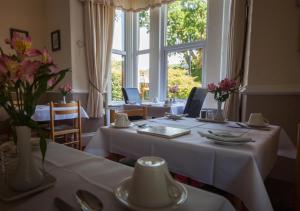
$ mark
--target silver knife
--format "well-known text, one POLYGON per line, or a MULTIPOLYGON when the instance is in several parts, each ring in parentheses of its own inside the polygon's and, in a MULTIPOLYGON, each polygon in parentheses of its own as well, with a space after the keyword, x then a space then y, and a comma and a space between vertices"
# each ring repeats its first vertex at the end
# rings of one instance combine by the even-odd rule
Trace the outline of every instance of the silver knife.
POLYGON ((55 197, 54 199, 54 203, 57 208, 61 211, 78 211, 78 210, 66 202, 62 199, 58 197, 55 197))

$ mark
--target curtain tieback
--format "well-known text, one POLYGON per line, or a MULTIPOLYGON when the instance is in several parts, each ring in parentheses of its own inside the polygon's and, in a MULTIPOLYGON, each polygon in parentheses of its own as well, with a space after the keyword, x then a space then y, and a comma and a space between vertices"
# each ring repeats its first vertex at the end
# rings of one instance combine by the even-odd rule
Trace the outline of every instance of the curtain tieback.
POLYGON ((103 92, 98 88, 97 87, 93 82, 92 83, 90 79, 89 81, 90 85, 95 89, 102 95, 106 94, 106 92, 103 92))

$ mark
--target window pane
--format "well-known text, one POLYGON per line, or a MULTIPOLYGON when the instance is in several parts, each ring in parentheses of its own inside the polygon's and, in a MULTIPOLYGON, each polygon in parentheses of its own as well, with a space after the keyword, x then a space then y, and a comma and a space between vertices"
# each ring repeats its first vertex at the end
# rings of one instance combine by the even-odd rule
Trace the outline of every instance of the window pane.
POLYGON ((189 50, 180 52, 168 53, 168 94, 167 92, 168 98, 175 97, 181 99, 187 99, 190 91, 194 87, 201 87, 202 75, 203 49, 197 49, 193 50, 189 50), (174 94, 170 92, 170 88, 177 85, 178 87, 178 93, 174 94))
POLYGON ((120 10, 116 10, 116 13, 114 21, 114 26, 113 43, 113 49, 119 50, 123 51, 124 49, 125 31, 125 16, 124 12, 120 10))
POLYGON ((150 36, 149 32, 150 28, 150 13, 148 9, 147 11, 143 11, 138 13, 138 30, 139 38, 138 49, 140 50, 144 50, 149 49, 149 40, 150 36))
POLYGON ((170 46, 171 45, 182 44, 206 39, 206 34, 207 12, 207 0, 178 0, 167 5, 167 20, 166 41, 166 45, 170 46))
POLYGON ((149 54, 143 54, 138 56, 138 78, 139 90, 141 94, 142 98, 142 100, 149 100, 149 54))
POLYGON ((123 100, 122 92, 121 89, 123 86, 124 79, 123 81, 124 75, 124 62, 125 58, 123 55, 113 54, 112 55, 111 76, 112 79, 111 90, 112 101, 116 101, 123 100))

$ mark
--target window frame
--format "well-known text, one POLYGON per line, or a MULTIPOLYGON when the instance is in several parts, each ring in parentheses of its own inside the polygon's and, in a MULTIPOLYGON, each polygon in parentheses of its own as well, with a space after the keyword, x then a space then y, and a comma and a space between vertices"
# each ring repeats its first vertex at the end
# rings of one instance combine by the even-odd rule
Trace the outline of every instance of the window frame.
MULTIPOLYGON (((124 56, 124 68, 122 71, 122 82, 123 82, 122 86, 126 86, 126 84, 127 80, 126 80, 128 65, 128 59, 127 48, 128 48, 126 43, 127 39, 127 32, 126 28, 128 23, 127 22, 127 12, 122 11, 124 12, 124 19, 122 22, 123 26, 122 29, 124 36, 124 44, 123 49, 125 50, 112 49, 111 54, 111 59, 113 54, 117 55, 124 56)), ((109 79, 110 83, 108 83, 107 88, 107 95, 108 102, 109 104, 113 104, 121 101, 112 100, 112 66, 110 69, 109 79)))
MULTIPOLYGON (((161 78, 160 83, 166 85, 160 87, 160 99, 162 100, 167 98, 168 84, 168 55, 169 53, 186 51, 191 50, 193 50, 201 48, 202 50, 203 55, 202 60, 203 58, 202 65, 202 78, 201 85, 205 84, 206 78, 206 52, 207 34, 205 40, 194 41, 186 43, 178 44, 177 44, 170 46, 166 44, 167 24, 167 5, 163 5, 161 8, 161 39, 161 46, 160 44, 161 52, 161 78)), ((206 20, 207 25, 208 25, 208 21, 206 20)), ((206 26, 206 30, 207 32, 207 28, 206 26)))

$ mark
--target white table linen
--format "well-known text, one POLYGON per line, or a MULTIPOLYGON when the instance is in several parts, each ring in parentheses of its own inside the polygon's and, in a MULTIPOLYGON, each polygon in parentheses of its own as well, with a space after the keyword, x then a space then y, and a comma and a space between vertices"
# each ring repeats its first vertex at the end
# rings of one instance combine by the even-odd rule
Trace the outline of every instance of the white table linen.
MULTIPOLYGON (((129 167, 107 160, 103 158, 89 155, 71 148, 53 143, 49 143, 48 148, 45 165, 46 170, 57 178, 57 182, 55 186, 49 189, 22 200, 11 203, 6 203, 0 202, 0 210, 11 211, 25 211, 23 210, 37 211, 41 210, 46 211, 54 211, 58 209, 54 206, 53 199, 56 197, 60 197, 71 205, 79 210, 79 207, 75 199, 75 192, 79 189, 87 190, 93 193, 101 199, 104 206, 104 210, 111 211, 124 211, 129 210, 121 205, 113 196, 113 191, 122 180, 132 175, 133 169, 129 167)), ((198 189, 186 185, 188 192, 188 200, 176 210, 181 211, 234 211, 233 207, 226 199, 221 196, 198 189)), ((35 155, 36 159, 41 162, 40 152, 36 151, 35 155)))
POLYGON ((142 106, 146 106, 148 110, 148 116, 153 117, 161 117, 165 115, 165 111, 166 112, 174 114, 182 114, 184 111, 185 106, 186 102, 180 101, 179 101, 175 103, 170 104, 172 105, 165 106, 164 103, 143 103, 140 105, 136 105, 124 104, 123 107, 126 111, 128 109, 141 108, 142 106))
MULTIPOLYGON (((44 105, 37 105, 36 108, 34 115, 32 117, 33 120, 36 121, 50 121, 50 106, 44 105)), ((75 112, 74 114, 58 115, 55 116, 55 120, 62 120, 69 119, 73 119, 77 117, 77 115, 75 112)), ((86 112, 82 106, 80 109, 81 118, 89 118, 87 113, 86 112)), ((60 108, 55 108, 55 110, 73 110, 77 108, 78 107, 58 107, 60 108)))
MULTIPOLYGON (((204 123, 198 122, 194 119, 185 118, 185 120, 176 121, 176 124, 182 124, 186 128, 191 128, 191 134, 169 140, 153 136, 138 134, 135 127, 124 129, 118 129, 107 127, 100 128, 96 135, 91 141, 87 147, 87 151, 98 148, 98 152, 109 152, 116 153, 135 158, 147 155, 153 155, 163 157, 168 163, 169 167, 173 172, 185 175, 227 191, 239 197, 251 211, 267 211, 273 209, 264 185, 263 180, 270 172, 276 160, 278 145, 278 140, 280 128, 277 126, 271 126, 271 131, 264 131, 233 128, 227 126, 234 123, 220 124, 204 123), (217 145, 196 133, 199 131, 216 130, 228 131, 241 133, 243 137, 249 137, 256 141, 255 143, 249 143, 238 146, 231 146, 217 145), (200 124, 195 127, 195 122, 200 124)), ((162 120, 151 120, 142 122, 152 125, 168 125, 163 118, 162 120)), ((174 125, 174 121, 169 120, 170 124, 174 125)))

